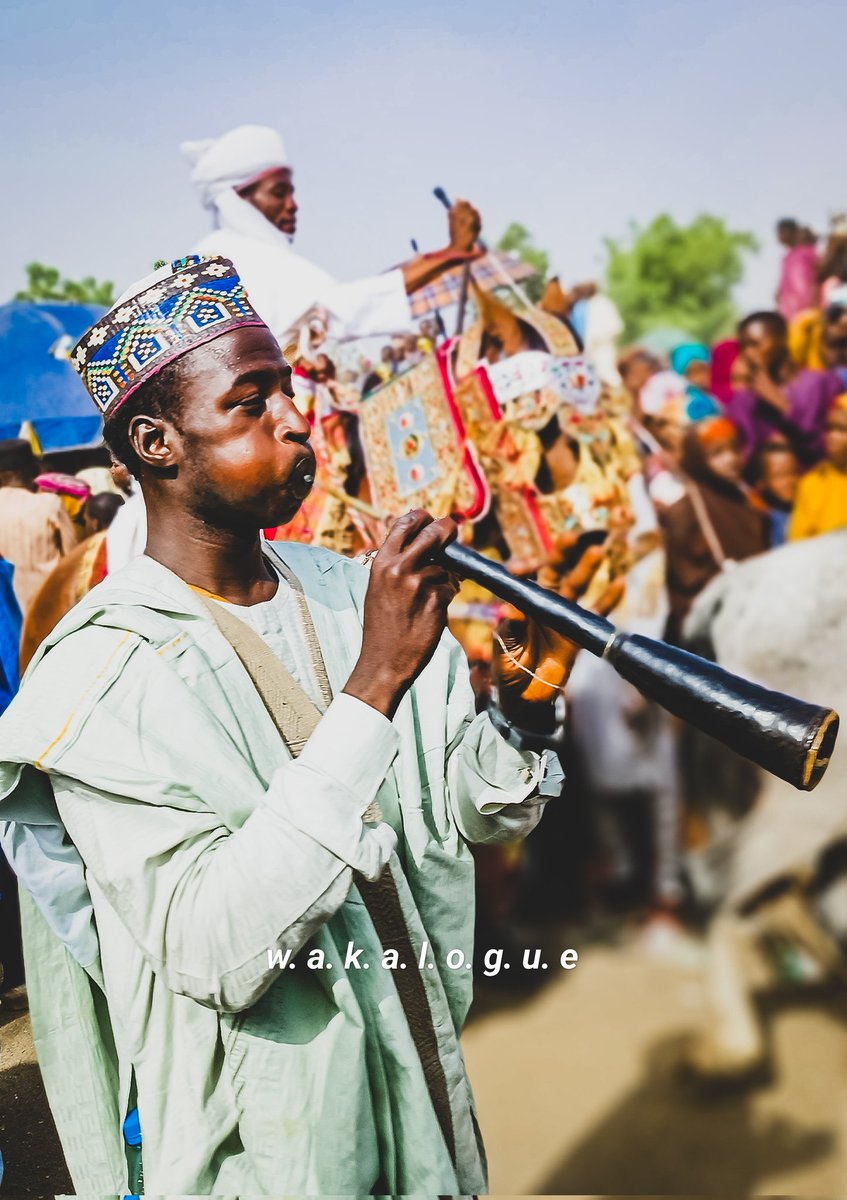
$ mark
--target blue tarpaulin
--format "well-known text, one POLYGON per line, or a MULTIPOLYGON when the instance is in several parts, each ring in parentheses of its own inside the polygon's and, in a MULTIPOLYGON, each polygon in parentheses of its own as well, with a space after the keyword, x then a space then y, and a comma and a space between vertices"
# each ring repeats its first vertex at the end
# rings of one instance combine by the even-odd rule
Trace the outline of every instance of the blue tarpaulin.
POLYGON ((56 302, 50 303, 14 301, 0 307, 0 439, 17 437, 24 421, 31 421, 44 452, 98 444, 103 424, 85 388, 68 359, 69 352, 77 340, 106 310, 98 306, 56 302))

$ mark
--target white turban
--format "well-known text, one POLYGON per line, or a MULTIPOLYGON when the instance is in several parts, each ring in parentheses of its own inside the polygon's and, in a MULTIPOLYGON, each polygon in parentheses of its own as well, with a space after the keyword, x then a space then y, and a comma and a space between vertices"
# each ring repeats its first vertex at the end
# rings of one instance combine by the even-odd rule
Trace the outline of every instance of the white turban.
POLYGON ((203 205, 211 209, 216 208, 216 198, 224 192, 245 186, 266 172, 290 165, 282 139, 276 131, 268 127, 255 125, 242 125, 217 138, 182 143, 180 149, 192 167, 191 180, 203 205))

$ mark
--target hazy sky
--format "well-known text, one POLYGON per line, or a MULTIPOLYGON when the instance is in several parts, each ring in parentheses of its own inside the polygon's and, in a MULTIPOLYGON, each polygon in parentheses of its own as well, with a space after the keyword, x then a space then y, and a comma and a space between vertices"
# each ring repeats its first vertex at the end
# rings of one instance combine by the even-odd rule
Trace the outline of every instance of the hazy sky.
POLYGON ((410 236, 430 249, 444 241, 443 213, 430 194, 436 183, 479 204, 491 241, 515 218, 527 225, 566 280, 589 277, 602 270, 602 239, 665 210, 684 221, 705 209, 757 233, 764 251, 750 263, 740 300, 747 306, 770 304, 779 256, 771 231, 776 217, 789 214, 823 228, 831 212, 847 209, 847 157, 841 136, 847 8, 842 0, 684 0, 427 0, 414 6, 378 0, 290 4, 285 0, 147 0, 143 6, 112 0, 21 0, 3 5, 0 84, 4 244, 0 267, 0 301, 22 285, 24 263, 39 258, 73 277, 91 273, 124 286, 161 259, 184 254, 207 227, 177 145, 246 122, 273 124, 284 133, 295 168, 300 212, 297 248, 343 279, 374 272, 408 256, 410 236))

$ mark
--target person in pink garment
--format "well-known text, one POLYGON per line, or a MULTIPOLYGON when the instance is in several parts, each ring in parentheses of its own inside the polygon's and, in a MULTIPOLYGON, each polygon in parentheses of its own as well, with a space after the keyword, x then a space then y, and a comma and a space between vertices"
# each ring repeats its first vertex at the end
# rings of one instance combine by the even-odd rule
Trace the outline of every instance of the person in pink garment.
POLYGON ((727 412, 742 433, 745 456, 748 460, 765 443, 787 444, 793 449, 804 471, 824 458, 827 414, 834 398, 845 389, 837 370, 812 370, 796 366, 789 353, 787 322, 779 312, 756 312, 748 315, 740 323, 737 331, 740 353, 748 372, 748 385, 732 393, 727 412))
POLYGON ((817 306, 819 297, 817 273, 818 262, 814 239, 794 219, 782 219, 777 226, 778 241, 787 249, 783 259, 779 283, 776 296, 778 310, 789 321, 803 311, 817 306))

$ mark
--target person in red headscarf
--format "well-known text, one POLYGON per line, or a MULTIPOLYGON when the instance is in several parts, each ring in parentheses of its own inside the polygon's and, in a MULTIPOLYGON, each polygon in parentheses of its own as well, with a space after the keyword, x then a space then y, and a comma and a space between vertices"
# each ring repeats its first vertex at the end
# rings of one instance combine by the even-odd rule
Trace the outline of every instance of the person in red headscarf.
POLYGON ((749 382, 749 371, 744 360, 740 358, 739 342, 735 337, 718 342, 712 347, 711 358, 711 380, 710 391, 725 407, 730 405, 734 392, 748 386, 749 382))
POLYGON ((743 458, 740 435, 735 423, 725 416, 714 416, 692 425, 685 434, 681 458, 685 494, 660 515, 666 542, 666 572, 670 614, 665 636, 668 640, 679 645, 685 619, 695 599, 712 578, 735 563, 767 550, 770 544, 770 520, 766 507, 742 482, 743 458))

